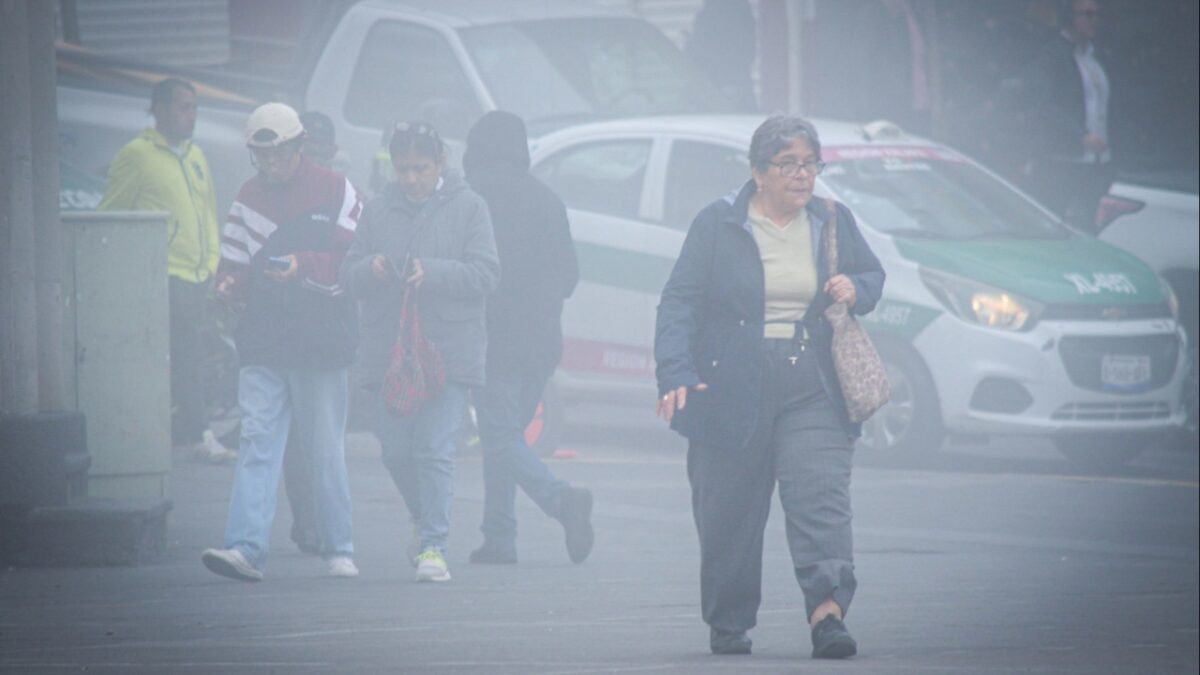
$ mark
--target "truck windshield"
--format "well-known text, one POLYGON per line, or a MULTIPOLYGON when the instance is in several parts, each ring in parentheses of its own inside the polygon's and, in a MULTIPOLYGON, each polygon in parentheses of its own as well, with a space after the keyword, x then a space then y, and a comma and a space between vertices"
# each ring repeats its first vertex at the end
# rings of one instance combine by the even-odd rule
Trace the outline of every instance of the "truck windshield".
POLYGON ((898 236, 950 239, 1025 238, 1066 238, 1070 231, 1026 198, 999 180, 958 156, 937 149, 904 147, 900 148, 828 148, 822 153, 828 165, 820 181, 876 231, 898 236))
POLYGON ((510 110, 524 117, 533 135, 578 122, 596 119, 669 114, 734 112, 734 106, 708 78, 696 69, 656 28, 639 19, 586 19, 551 20, 483 26, 461 30, 461 37, 500 108, 510 110))

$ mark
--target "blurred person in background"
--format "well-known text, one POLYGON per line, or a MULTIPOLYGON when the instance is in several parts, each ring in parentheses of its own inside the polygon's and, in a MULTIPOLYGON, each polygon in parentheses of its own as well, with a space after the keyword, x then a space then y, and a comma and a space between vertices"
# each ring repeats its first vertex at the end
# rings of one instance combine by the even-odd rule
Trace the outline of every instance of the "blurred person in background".
POLYGON ((348 173, 350 166, 350 157, 336 144, 336 133, 332 120, 326 115, 317 111, 306 111, 300 114, 300 119, 305 129, 305 139, 303 147, 303 153, 319 165, 329 168, 344 175, 348 173))
POLYGON ((219 235, 212 177, 204 152, 191 139, 197 118, 197 98, 194 86, 185 80, 167 77, 152 88, 150 111, 156 123, 119 150, 108 171, 105 192, 99 210, 165 211, 169 214, 167 262, 169 299, 170 387, 173 408, 172 445, 186 449, 198 458, 216 462, 236 460, 236 453, 223 446, 209 427, 202 373, 205 356, 201 336, 202 325, 211 320, 206 311, 208 294, 219 259, 219 235))
POLYGON ((446 560, 455 482, 455 441, 467 409, 469 388, 484 385, 486 348, 485 297, 496 289, 501 271, 487 205, 456 172, 447 169, 447 148, 434 128, 421 122, 400 122, 393 128, 388 149, 396 179, 368 203, 340 276, 362 305, 363 344, 359 364, 363 385, 379 393, 375 433, 381 444, 383 459, 407 507, 414 529, 408 550, 419 582, 443 582, 451 579, 446 560), (397 338, 402 305, 407 291, 412 291, 422 334, 438 350, 445 369, 445 388, 412 414, 401 416, 389 411, 381 388, 397 338))
POLYGON ((282 103, 268 103, 256 109, 247 120, 246 140, 257 174, 243 185, 230 211, 222 240, 218 295, 241 311, 235 337, 240 363, 238 392, 242 418, 239 460, 235 474, 223 548, 203 551, 202 563, 216 574, 246 581, 262 580, 281 470, 291 424, 300 438, 295 447, 307 451, 320 547, 329 577, 354 577, 359 573, 353 561, 351 502, 344 453, 349 367, 355 356, 357 322, 353 302, 338 283, 337 271, 352 240, 362 203, 346 177, 319 166, 301 153, 305 133, 296 111, 282 103))
POLYGON ((564 300, 572 294, 580 276, 564 203, 544 184, 531 175, 527 131, 521 118, 509 112, 493 111, 484 115, 469 131, 463 165, 469 185, 488 203, 502 272, 498 288, 487 300, 486 386, 473 391, 484 462, 484 486, 483 545, 470 554, 472 564, 508 564, 517 563, 515 502, 517 485, 549 516, 562 522, 569 559, 579 564, 589 555, 594 537, 591 524, 592 494, 555 476, 526 443, 524 431, 534 417, 545 387, 562 354, 561 316, 564 300))
POLYGON ((772 116, 755 131, 749 150, 752 177, 736 195, 717 200, 696 215, 662 295, 657 317, 655 353, 660 398, 656 411, 689 441, 687 468, 701 553, 701 604, 713 654, 748 654, 761 596, 763 536, 776 483, 785 515, 788 544, 810 624, 814 658, 843 658, 856 654, 857 644, 842 623, 857 586, 853 563, 850 494, 853 439, 860 434, 860 425, 850 423, 831 353, 831 330, 823 311, 833 303, 845 303, 854 314, 870 313, 881 295, 885 272, 861 235, 847 206, 813 198, 814 183, 823 166, 816 129, 800 117, 772 116), (830 278, 822 245, 825 230, 836 217, 839 272, 830 278))
POLYGON ((751 71, 756 56, 758 27, 753 11, 748 0, 706 0, 693 20, 692 32, 687 41, 685 52, 701 70, 708 74, 736 106, 737 110, 747 112, 758 110, 751 71))
POLYGON ((1069 222, 1088 231, 1094 231, 1096 210, 1115 177, 1111 144, 1112 121, 1109 114, 1113 91, 1110 75, 1111 56, 1096 43, 1104 17, 1097 0, 1065 0, 1059 4, 1059 23, 1061 30, 1034 60, 1026 78, 1029 88, 1028 116, 1031 121, 1035 155, 1026 166, 1026 188, 1040 201, 1069 222))
POLYGON ((939 61, 928 25, 929 3, 919 3, 908 0, 875 0, 861 4, 855 16, 854 47, 848 50, 846 95, 857 104, 852 116, 864 122, 882 118, 895 122, 907 131, 921 135, 929 135, 933 128, 934 110, 940 99, 938 65, 939 61))

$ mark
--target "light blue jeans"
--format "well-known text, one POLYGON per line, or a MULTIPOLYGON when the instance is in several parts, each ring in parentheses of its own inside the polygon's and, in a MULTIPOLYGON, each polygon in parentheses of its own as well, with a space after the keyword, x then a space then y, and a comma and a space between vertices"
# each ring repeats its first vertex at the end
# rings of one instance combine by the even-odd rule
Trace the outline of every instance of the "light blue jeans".
POLYGON ((435 549, 444 554, 447 549, 455 484, 455 453, 457 436, 466 410, 468 389, 461 384, 447 383, 445 391, 410 416, 400 417, 388 412, 381 399, 378 408, 375 433, 380 442, 383 460, 403 498, 413 521, 418 524, 422 550, 435 549))
POLYGON ((508 369, 495 368, 489 372, 486 386, 475 391, 475 406, 484 456, 484 513, 481 529, 488 547, 515 553, 517 526, 515 511, 516 490, 518 486, 549 516, 558 517, 562 491, 570 485, 555 476, 525 441, 524 431, 534 416, 547 380, 545 376, 508 369))
POLYGON ((269 548, 269 538, 276 507, 277 493, 289 428, 293 420, 302 441, 299 445, 310 453, 312 488, 322 555, 326 558, 352 555, 352 509, 345 460, 345 433, 348 403, 348 375, 346 369, 282 369, 248 365, 240 369, 238 394, 242 415, 240 446, 225 536, 225 547, 239 550, 251 564, 260 569, 264 566, 269 548))

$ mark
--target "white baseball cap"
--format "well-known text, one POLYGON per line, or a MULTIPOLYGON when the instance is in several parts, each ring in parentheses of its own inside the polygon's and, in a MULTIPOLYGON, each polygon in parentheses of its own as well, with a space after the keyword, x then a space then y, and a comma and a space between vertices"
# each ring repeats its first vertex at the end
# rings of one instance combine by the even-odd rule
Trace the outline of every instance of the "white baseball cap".
POLYGON ((304 128, 296 111, 284 103, 272 102, 261 105, 252 112, 247 121, 245 133, 247 146, 252 147, 266 148, 277 146, 300 137, 304 134, 304 128))

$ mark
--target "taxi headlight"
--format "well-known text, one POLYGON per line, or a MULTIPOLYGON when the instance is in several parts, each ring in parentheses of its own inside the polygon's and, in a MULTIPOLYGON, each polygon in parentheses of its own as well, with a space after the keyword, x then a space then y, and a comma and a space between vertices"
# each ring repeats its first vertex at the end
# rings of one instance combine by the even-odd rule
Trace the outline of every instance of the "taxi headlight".
POLYGON ((971 302, 971 307, 978 323, 989 327, 1007 330, 1020 330, 1028 321, 1030 314, 1028 309, 1018 300, 1006 293, 984 292, 977 292, 972 295, 971 302))
POLYGON ((1024 331, 1032 328, 1043 309, 1043 304, 969 279, 921 268, 920 277, 930 291, 952 314, 968 322, 999 330, 1010 331, 1024 331))

